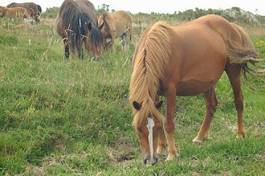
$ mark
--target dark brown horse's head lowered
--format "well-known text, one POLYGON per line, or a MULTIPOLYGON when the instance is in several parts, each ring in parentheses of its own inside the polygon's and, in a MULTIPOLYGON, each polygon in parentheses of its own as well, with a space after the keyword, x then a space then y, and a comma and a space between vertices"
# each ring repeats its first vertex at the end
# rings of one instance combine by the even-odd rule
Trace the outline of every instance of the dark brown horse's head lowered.
POLYGON ((68 58, 70 54, 70 51, 78 54, 79 58, 83 58, 83 53, 82 46, 84 42, 85 48, 89 51, 93 53, 93 57, 97 58, 101 55, 102 36, 98 28, 96 18, 96 14, 94 6, 88 1, 84 0, 79 0, 75 1, 71 0, 65 0, 60 9, 57 21, 57 31, 59 35, 63 38, 65 47, 65 57, 68 58))

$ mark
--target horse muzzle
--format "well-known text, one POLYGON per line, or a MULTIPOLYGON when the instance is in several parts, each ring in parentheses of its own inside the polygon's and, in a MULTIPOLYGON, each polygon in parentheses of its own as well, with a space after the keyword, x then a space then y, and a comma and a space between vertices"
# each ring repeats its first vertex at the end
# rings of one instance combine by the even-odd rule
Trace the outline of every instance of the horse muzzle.
POLYGON ((151 155, 146 155, 144 158, 144 164, 147 165, 147 164, 154 165, 158 162, 158 158, 155 156, 154 155, 153 159, 149 156, 151 155))

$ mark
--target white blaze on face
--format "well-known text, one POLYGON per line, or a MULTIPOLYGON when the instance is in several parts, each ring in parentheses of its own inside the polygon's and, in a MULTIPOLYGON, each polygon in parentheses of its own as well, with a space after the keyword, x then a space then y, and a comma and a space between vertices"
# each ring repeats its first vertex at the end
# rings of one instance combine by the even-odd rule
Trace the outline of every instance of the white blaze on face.
POLYGON ((150 162, 153 163, 154 159, 154 155, 153 140, 153 134, 154 120, 150 117, 148 117, 147 120, 147 126, 149 134, 148 137, 149 144, 150 150, 150 162))
POLYGON ((80 29, 82 26, 82 22, 80 18, 79 19, 79 25, 80 29))

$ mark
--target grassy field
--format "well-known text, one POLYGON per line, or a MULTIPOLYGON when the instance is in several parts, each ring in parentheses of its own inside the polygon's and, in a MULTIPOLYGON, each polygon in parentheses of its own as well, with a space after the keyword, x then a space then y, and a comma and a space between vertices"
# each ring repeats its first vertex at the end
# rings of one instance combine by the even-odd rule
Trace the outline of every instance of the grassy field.
MULTIPOLYGON (((265 175, 265 78, 250 75, 247 80, 243 80, 243 88, 245 103, 244 119, 247 135, 243 141, 235 138, 236 113, 233 103, 233 94, 225 74, 217 85, 217 93, 219 104, 210 132, 209 139, 202 145, 195 145, 191 142, 201 123, 205 109, 203 97, 177 97, 176 130, 175 137, 180 155, 175 162, 160 162, 156 166, 150 167, 144 166, 135 135, 131 125, 131 110, 128 104, 128 87, 130 75, 130 61, 134 48, 134 41, 127 53, 121 52, 121 48, 117 45, 112 52, 105 53, 100 61, 93 61, 88 56, 83 60, 73 59, 63 60, 63 46, 53 27, 53 20, 44 20, 38 25, 17 24, 0 18, 0 175, 104 175, 145 175, 149 176, 154 175, 164 176, 185 175, 265 175)), ((252 38, 261 56, 265 58, 265 34, 254 28, 249 28, 248 31, 252 31, 252 38)))

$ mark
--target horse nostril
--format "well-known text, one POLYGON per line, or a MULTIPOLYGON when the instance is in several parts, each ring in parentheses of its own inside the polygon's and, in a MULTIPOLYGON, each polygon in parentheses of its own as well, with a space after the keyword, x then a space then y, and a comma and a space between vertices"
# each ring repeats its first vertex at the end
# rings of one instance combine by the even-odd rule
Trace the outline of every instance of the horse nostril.
POLYGON ((150 158, 150 156, 146 154, 144 157, 144 161, 143 159, 145 165, 149 163, 148 162, 150 158))
POLYGON ((146 165, 148 161, 148 159, 146 157, 144 160, 144 164, 146 165))
POLYGON ((148 157, 145 157, 143 161, 145 165, 147 164, 154 165, 158 162, 158 158, 156 157, 153 158, 153 160, 151 160, 150 156, 146 156, 148 157))

